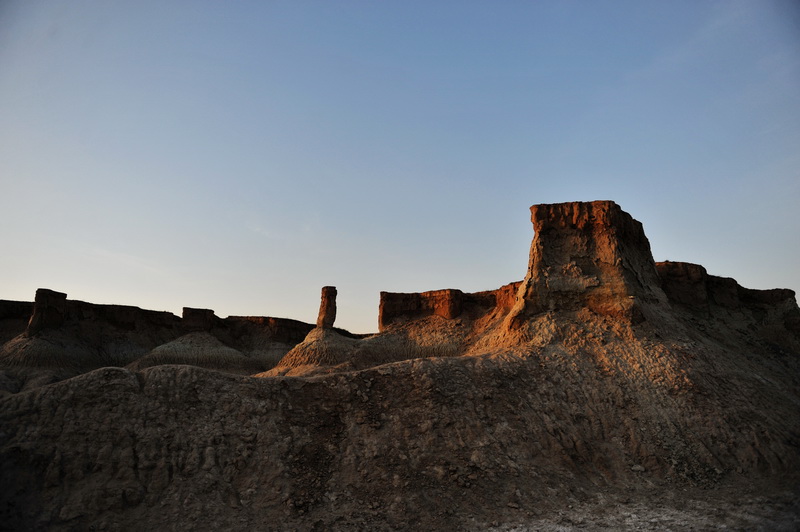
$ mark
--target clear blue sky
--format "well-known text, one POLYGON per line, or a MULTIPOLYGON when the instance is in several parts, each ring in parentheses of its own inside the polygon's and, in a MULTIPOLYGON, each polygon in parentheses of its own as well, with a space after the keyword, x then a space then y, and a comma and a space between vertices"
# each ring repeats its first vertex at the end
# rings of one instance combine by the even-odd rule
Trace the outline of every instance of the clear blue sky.
POLYGON ((459 288, 466 291, 492 289, 523 277, 532 234, 528 209, 531 204, 611 198, 644 224, 656 260, 693 261, 751 288, 800 287, 800 9, 794 1, 378 1, 5 1, 0 4, 0 187, 0 299, 32 300, 37 286, 68 292, 69 298, 179 312, 183 306, 212 308, 220 315, 269 315, 315 321, 323 284, 339 287, 337 325, 362 333, 377 329, 378 292, 459 288))

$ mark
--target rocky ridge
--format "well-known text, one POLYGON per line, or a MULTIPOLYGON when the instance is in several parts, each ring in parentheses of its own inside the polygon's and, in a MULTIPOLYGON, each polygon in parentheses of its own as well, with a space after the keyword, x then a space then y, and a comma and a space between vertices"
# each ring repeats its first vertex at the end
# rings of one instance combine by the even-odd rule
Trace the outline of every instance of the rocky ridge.
MULTIPOLYGON (((381 294, 380 333, 362 338, 332 328, 336 293, 323 290, 319 317, 272 368, 253 377, 183 365, 104 367, 50 385, 13 389, 26 360, 18 343, 80 332, 87 346, 110 346, 108 334, 92 336, 71 321, 70 302, 62 325, 43 319, 52 326, 10 339, 4 346, 6 396, 0 403, 0 464, 4 478, 14 479, 0 501, 0 515, 15 528, 64 530, 151 527, 171 529, 460 529, 593 528, 704 529, 720 523, 739 528, 797 528, 800 456, 800 314, 792 290, 749 290, 688 263, 654 263, 641 225, 611 201, 533 206, 534 237, 526 278, 494 291, 467 294, 452 289, 416 294, 381 294), (630 520, 625 507, 650 508, 648 522, 630 520), (716 501, 706 516, 693 500, 716 501), (696 508, 686 520, 677 516, 686 507, 696 508)), ((232 350, 236 334, 214 332, 221 324, 204 312, 212 331, 188 330, 170 317, 148 354, 174 343, 232 350)), ((19 324, 23 306, 8 304, 0 313, 19 324)), ((225 370, 225 356, 210 355, 225 370)))

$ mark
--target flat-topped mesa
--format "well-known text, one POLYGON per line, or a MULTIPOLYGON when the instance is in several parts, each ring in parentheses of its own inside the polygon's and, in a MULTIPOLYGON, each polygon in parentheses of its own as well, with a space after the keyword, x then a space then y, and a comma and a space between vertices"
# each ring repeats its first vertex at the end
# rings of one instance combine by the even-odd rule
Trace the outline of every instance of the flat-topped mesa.
POLYGON ((642 319, 642 304, 663 304, 667 300, 661 288, 649 244, 641 224, 612 201, 594 201, 535 205, 531 207, 531 219, 535 233, 531 248, 528 271, 518 293, 515 306, 510 314, 508 323, 511 328, 517 328, 531 315, 551 311, 574 311, 585 308, 602 315, 609 315, 637 322, 642 319))
POLYGON ((466 314, 467 317, 475 318, 491 312, 498 312, 507 313, 514 305, 520 282, 514 282, 494 290, 472 293, 465 293, 457 289, 446 289, 430 291, 419 293, 402 293, 380 292, 379 321, 379 331, 383 331, 392 323, 422 319, 433 315, 448 319, 454 319, 466 314))
POLYGON ((419 293, 403 293, 381 292, 379 308, 379 331, 383 331, 390 323, 398 319, 419 319, 427 316, 434 315, 449 319, 453 319, 460 315, 462 311, 464 294, 461 290, 453 289, 444 289, 419 293))
POLYGON ((215 324, 217 324, 220 320, 212 309, 203 309, 187 307, 183 307, 182 312, 182 326, 185 330, 194 331, 210 331, 215 324))
POLYGON ((335 287, 331 286, 324 286, 321 291, 321 300, 319 312, 316 324, 317 327, 327 329, 333 328, 336 316, 336 301, 337 291, 335 287))

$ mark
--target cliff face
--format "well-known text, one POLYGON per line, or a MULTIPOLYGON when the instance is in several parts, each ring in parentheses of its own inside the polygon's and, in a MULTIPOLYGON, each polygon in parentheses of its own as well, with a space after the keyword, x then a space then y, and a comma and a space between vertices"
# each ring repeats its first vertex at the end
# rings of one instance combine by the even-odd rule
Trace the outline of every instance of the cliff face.
POLYGON ((513 328, 520 327, 530 315, 552 311, 576 311, 584 308, 601 315, 607 315, 636 322, 642 319, 643 306, 652 304, 661 305, 667 300, 661 289, 648 241, 641 225, 612 201, 595 201, 537 205, 531 206, 531 218, 535 234, 531 248, 528 269, 508 324, 513 328))
POLYGON ((492 312, 506 313, 513 307, 520 284, 516 282, 504 286, 499 289, 474 293, 466 293, 456 289, 448 289, 431 291, 419 293, 403 293, 381 292, 379 310, 379 330, 383 331, 393 323, 417 320, 432 316, 438 316, 450 320, 458 318, 464 315, 474 318, 492 312))
POLYGON ((756 335, 771 344, 790 351, 800 352, 800 310, 797 305, 794 291, 787 289, 754 290, 742 287, 734 279, 709 275, 704 267, 696 264, 669 261, 656 263, 662 287, 674 311, 704 331, 710 334, 721 329, 756 335))

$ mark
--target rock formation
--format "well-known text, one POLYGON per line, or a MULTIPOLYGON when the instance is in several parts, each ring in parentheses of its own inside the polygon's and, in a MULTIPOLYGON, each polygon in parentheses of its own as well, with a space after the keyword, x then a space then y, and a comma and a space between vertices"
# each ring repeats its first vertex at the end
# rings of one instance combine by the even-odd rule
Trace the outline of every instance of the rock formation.
POLYGON ((511 327, 520 327, 528 316, 549 311, 575 311, 586 308, 593 312, 634 321, 642 320, 642 306, 649 304, 663 304, 665 300, 646 236, 641 225, 612 201, 595 201, 537 205, 531 206, 531 219, 536 233, 531 247, 528 270, 509 320, 511 327))
POLYGON ((23 330, 5 344, 0 369, 0 473, 7 487, 0 491, 0 524, 17 530, 154 529, 448 530, 607 529, 799 529, 800 517, 800 313, 791 290, 749 290, 688 263, 654 263, 641 225, 611 201, 532 206, 534 236, 525 280, 473 295, 452 289, 412 294, 381 293, 380 333, 362 337, 333 328, 335 290, 324 288, 317 326, 275 318, 217 318, 210 310, 178 317, 127 307, 95 306, 46 294, 37 303, 40 327, 26 337, 17 302, 0 302, 1 331, 23 330), (141 350, 127 367, 83 368, 76 377, 30 378, 32 353, 45 353, 48 361, 95 353, 99 361, 129 360, 134 348, 141 350), (286 353, 274 367, 253 377, 241 375, 261 353, 286 353))
POLYGON ((492 310, 497 310, 507 312, 514 306, 520 282, 509 284, 495 290, 472 293, 466 293, 456 289, 437 290, 419 293, 402 293, 380 292, 379 317, 379 331, 383 331, 391 324, 400 321, 410 321, 417 320, 434 315, 449 319, 457 318, 466 312, 471 315, 484 314, 492 310))
POLYGON ((136 362, 136 367, 148 367, 157 363, 188 363, 225 370, 224 360, 234 361, 227 369, 239 373, 254 373, 270 368, 313 329, 313 325, 289 319, 269 317, 230 317, 223 319, 216 316, 213 310, 185 307, 180 318, 168 312, 161 312, 120 305, 99 305, 68 299, 66 294, 42 288, 37 290, 35 304, 0 300, 0 331, 4 335, 0 350, 0 366, 8 366, 27 373, 19 375, 23 381, 38 382, 38 378, 30 377, 35 372, 48 371, 48 379, 65 378, 88 370, 110 365, 119 366, 136 362), (196 336, 183 337, 201 332, 207 333, 205 347, 197 348, 196 336), (221 356, 218 361, 208 353, 230 354, 232 349, 248 360, 221 356), (222 347, 213 347, 214 342, 219 342, 222 347))
POLYGON ((336 301, 337 291, 335 287, 331 286, 326 286, 322 288, 321 295, 321 301, 316 326, 320 328, 328 329, 332 328, 336 317, 336 301))
POLYGON ((401 317, 408 319, 416 319, 431 315, 435 315, 450 319, 455 318, 461 314, 464 294, 460 290, 446 289, 419 293, 399 293, 381 292, 379 308, 379 330, 383 330, 390 323, 401 317))
POLYGON ((55 329, 59 327, 64 323, 66 315, 66 294, 47 289, 41 288, 36 291, 33 313, 28 324, 26 335, 32 336, 45 329, 55 329))
POLYGON ((182 308, 182 327, 189 331, 209 331, 216 325, 219 323, 219 319, 211 309, 201 309, 186 307, 182 308))

